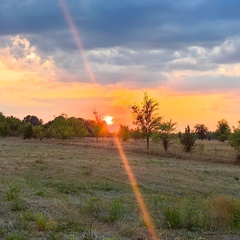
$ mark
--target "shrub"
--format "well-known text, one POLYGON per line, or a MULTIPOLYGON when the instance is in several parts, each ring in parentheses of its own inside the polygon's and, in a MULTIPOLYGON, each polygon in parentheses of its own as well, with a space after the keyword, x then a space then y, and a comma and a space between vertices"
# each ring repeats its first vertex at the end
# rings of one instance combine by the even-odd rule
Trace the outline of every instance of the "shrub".
POLYGON ((167 206, 164 210, 164 225, 169 228, 180 228, 182 223, 181 221, 181 217, 179 209, 178 209, 174 207, 167 206))
POLYGON ((195 146, 196 137, 195 133, 191 131, 189 126, 188 125, 185 129, 185 131, 182 135, 180 141, 180 142, 183 146, 184 151, 186 152, 190 152, 194 149, 196 145, 195 146))
POLYGON ((235 213, 235 204, 233 199, 223 196, 213 196, 209 201, 210 213, 211 223, 214 228, 219 229, 217 228, 222 228, 224 229, 233 227, 235 213))

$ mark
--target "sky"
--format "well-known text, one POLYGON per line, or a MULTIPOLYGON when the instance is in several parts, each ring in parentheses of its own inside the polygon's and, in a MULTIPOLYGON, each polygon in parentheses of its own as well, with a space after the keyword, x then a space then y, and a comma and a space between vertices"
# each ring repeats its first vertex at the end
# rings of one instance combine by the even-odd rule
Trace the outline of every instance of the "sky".
POLYGON ((27 115, 35 115, 46 122, 63 113, 71 116, 94 119, 93 110, 96 109, 102 117, 109 115, 114 116, 112 129, 117 129, 120 124, 132 126, 133 117, 131 110, 132 105, 141 103, 145 91, 159 102, 159 114, 165 122, 171 119, 178 123, 178 129, 183 130, 187 125, 204 124, 211 130, 215 130, 218 120, 226 119, 232 127, 240 118, 240 25, 240 0, 120 0, 40 0, 1 0, 0 16, 0 111, 6 116, 12 115, 22 119, 27 115))

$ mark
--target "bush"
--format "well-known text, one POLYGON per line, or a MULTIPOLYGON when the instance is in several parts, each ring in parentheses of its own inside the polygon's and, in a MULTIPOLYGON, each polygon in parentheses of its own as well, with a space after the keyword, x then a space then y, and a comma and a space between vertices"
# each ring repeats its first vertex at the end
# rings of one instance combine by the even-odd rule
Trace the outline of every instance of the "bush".
POLYGON ((196 141, 196 137, 195 133, 191 131, 189 126, 188 125, 185 129, 185 131, 182 135, 180 141, 180 142, 183 146, 184 151, 187 152, 191 152, 195 147, 196 146, 195 141, 196 141))
POLYGON ((170 206, 167 206, 164 210, 164 225, 169 228, 180 228, 182 224, 181 219, 181 217, 179 209, 175 208, 176 207, 170 208, 170 206))

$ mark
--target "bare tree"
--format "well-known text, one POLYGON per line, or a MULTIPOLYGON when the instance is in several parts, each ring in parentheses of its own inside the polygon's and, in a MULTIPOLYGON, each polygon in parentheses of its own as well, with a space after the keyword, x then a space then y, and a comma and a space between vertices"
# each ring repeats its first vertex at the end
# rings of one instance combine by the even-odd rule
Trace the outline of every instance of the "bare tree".
POLYGON ((132 110, 134 115, 135 121, 134 119, 133 124, 137 125, 145 136, 147 140, 147 148, 149 151, 149 142, 150 136, 156 126, 160 123, 161 119, 161 117, 159 117, 157 112, 159 104, 156 100, 152 98, 145 92, 141 108, 137 105, 132 106, 132 110))

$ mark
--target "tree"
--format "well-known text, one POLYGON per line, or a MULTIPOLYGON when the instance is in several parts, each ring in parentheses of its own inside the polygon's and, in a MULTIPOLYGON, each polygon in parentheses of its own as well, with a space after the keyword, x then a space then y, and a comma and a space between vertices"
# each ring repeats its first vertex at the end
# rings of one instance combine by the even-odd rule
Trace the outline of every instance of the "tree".
POLYGON ((193 127, 195 128, 195 133, 196 133, 198 137, 201 141, 207 137, 208 129, 204 124, 197 124, 193 127))
POLYGON ((84 120, 82 118, 78 118, 72 117, 68 119, 70 123, 70 124, 73 128, 75 138, 76 137, 85 137, 89 134, 85 126, 84 120))
POLYGON ((36 125, 38 126, 33 126, 33 137, 35 138, 39 138, 41 141, 46 135, 45 127, 42 125, 36 125))
POLYGON ((24 139, 29 139, 33 137, 33 126, 29 123, 25 123, 23 126, 23 130, 22 128, 23 132, 23 135, 24 139))
POLYGON ((140 106, 134 105, 132 106, 132 110, 134 115, 135 121, 134 119, 133 124, 137 125, 145 136, 147 140, 147 148, 149 151, 149 140, 152 133, 155 127, 159 124, 161 119, 156 112, 157 112, 159 104, 155 99, 149 97, 149 95, 145 91, 143 100, 141 108, 140 106))
POLYGON ((122 141, 126 141, 129 140, 130 136, 131 138, 131 133, 129 129, 129 126, 125 126, 120 124, 118 134, 122 141))
POLYGON ((223 120, 218 121, 216 132, 217 139, 221 142, 225 142, 228 138, 228 137, 231 132, 231 130, 228 123, 225 119, 221 119, 223 120))
POLYGON ((72 127, 70 122, 66 115, 67 114, 62 114, 54 119, 51 123, 49 129, 50 132, 53 137, 61 139, 63 142, 63 140, 74 136, 74 131, 73 127, 72 127))
POLYGON ((96 139, 97 144, 98 143, 99 137, 106 137, 109 133, 108 131, 106 122, 102 120, 100 115, 94 108, 93 113, 95 117, 95 121, 92 124, 91 128, 92 132, 96 139))
POLYGON ((153 133, 153 140, 156 141, 161 141, 165 151, 166 153, 168 149, 172 143, 172 141, 174 137, 173 133, 175 132, 177 123, 176 122, 172 122, 172 120, 171 120, 159 124, 156 130, 157 131, 153 133))
POLYGON ((183 146, 184 151, 186 152, 190 152, 195 148, 196 134, 192 131, 191 130, 189 126, 189 125, 185 128, 185 132, 182 135, 182 136, 180 140, 180 142, 183 146))
POLYGON ((12 136, 19 136, 20 134, 21 124, 22 124, 20 119, 16 118, 17 117, 9 116, 11 117, 6 117, 6 121, 9 128, 9 135, 12 136))
POLYGON ((43 121, 37 117, 32 115, 28 115, 25 117, 24 118, 22 122, 25 123, 29 123, 34 126, 41 125, 42 125, 43 121))
POLYGON ((230 135, 229 140, 231 147, 235 148, 238 152, 237 160, 240 160, 240 121, 238 121, 238 125, 237 127, 233 127, 233 133, 230 135))
POLYGON ((140 139, 144 138, 142 131, 139 129, 139 127, 136 128, 131 130, 131 139, 132 137, 135 141, 140 139))

